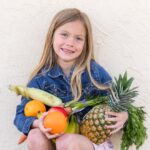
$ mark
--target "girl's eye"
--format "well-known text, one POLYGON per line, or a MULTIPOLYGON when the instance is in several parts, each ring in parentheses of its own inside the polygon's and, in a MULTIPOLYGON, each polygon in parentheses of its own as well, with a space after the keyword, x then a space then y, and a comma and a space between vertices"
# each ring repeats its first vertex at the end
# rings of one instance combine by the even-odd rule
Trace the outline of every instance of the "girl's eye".
POLYGON ((69 36, 65 33, 61 33, 61 35, 64 37, 66 37, 69 36))
POLYGON ((84 40, 80 37, 76 37, 76 40, 78 41, 82 41, 84 40))

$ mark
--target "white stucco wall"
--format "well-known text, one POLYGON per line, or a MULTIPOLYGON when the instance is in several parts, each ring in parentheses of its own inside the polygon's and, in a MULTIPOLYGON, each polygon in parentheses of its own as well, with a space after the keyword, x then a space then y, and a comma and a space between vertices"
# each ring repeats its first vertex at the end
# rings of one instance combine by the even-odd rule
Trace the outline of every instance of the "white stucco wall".
MULTIPOLYGON (((93 25, 94 37, 96 56, 99 62, 109 71, 112 76, 116 76, 120 73, 124 73, 126 69, 130 76, 135 76, 135 85, 139 86, 140 95, 138 96, 136 104, 145 106, 145 111, 148 112, 145 124, 149 133, 150 119, 149 112, 150 114, 150 99, 149 101, 150 89, 149 87, 150 83, 150 28, 150 5, 149 0, 88 0, 31 0, 0 0, 0 150, 23 150, 27 149, 25 144, 18 146, 17 141, 20 134, 13 125, 13 121, 15 113, 16 106, 19 102, 20 98, 8 90, 8 84, 25 84, 32 70, 38 62, 42 52, 46 34, 50 22, 54 14, 61 9, 69 7, 76 7, 86 12, 89 16, 93 25)), ((119 133, 112 138, 115 145, 115 150, 119 150, 119 146, 121 134, 119 133)), ((149 137, 140 150, 149 150, 149 144, 150 140, 149 137)), ((134 147, 130 149, 134 149, 134 147)))

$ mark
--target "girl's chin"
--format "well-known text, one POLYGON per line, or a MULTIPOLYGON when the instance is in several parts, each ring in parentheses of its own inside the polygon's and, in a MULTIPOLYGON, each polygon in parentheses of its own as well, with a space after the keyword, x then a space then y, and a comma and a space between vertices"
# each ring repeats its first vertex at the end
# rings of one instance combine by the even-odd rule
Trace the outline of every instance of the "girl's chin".
POLYGON ((60 63, 69 63, 74 64, 75 63, 75 59, 72 59, 62 58, 57 61, 60 63))

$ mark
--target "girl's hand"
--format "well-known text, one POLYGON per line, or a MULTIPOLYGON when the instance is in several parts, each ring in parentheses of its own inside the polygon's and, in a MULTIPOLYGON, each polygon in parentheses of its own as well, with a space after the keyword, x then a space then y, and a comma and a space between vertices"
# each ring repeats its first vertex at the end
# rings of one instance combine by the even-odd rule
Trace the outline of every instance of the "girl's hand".
POLYGON ((43 113, 43 114, 38 120, 38 125, 39 129, 43 132, 48 139, 53 139, 58 137, 62 135, 64 133, 58 134, 51 134, 51 130, 53 129, 48 128, 44 128, 44 127, 43 123, 44 119, 48 113, 49 112, 47 112, 43 113))
POLYGON ((126 112, 107 112, 104 114, 108 115, 108 117, 104 120, 114 122, 116 123, 112 125, 108 125, 107 128, 112 129, 114 130, 109 134, 113 134, 117 132, 121 129, 122 129, 124 125, 128 118, 128 113, 126 112), (109 117, 110 114, 112 116, 110 117, 109 117))

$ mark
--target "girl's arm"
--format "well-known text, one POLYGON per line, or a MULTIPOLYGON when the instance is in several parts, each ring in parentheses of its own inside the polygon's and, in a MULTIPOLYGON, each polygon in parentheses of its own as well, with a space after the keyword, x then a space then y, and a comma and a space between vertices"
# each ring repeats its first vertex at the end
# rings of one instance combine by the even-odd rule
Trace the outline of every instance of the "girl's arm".
MULTIPOLYGON (((24 108, 26 104, 29 100, 27 98, 23 97, 22 96, 21 102, 18 106, 17 104, 16 111, 16 112, 14 120, 14 124, 17 128, 20 131, 26 135, 28 134, 31 128, 33 123, 37 118, 35 117, 26 117, 24 114, 24 108)), ((29 87, 33 87, 41 89, 40 84, 38 82, 37 77, 34 78, 29 82, 27 86, 29 87)))
POLYGON ((30 128, 33 122, 36 118, 32 117, 26 117, 24 114, 24 108, 26 104, 28 101, 27 99, 23 97, 20 105, 18 105, 16 109, 16 113, 14 121, 14 125, 16 126, 18 130, 22 132, 26 135, 27 135, 30 130, 30 128))

